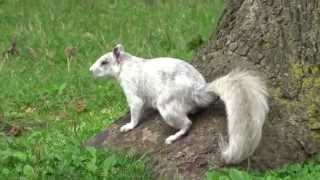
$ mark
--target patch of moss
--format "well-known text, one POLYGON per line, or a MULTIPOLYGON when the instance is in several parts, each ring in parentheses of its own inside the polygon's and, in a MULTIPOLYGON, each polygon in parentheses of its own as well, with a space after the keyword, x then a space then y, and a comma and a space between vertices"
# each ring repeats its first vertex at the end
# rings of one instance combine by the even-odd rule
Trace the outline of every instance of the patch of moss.
POLYGON ((320 74, 320 65, 316 65, 318 66, 312 66, 310 67, 312 75, 313 74, 320 74))
POLYGON ((307 113, 309 120, 310 124, 310 128, 313 129, 320 129, 320 122, 318 118, 319 117, 319 113, 317 105, 314 103, 310 104, 307 108, 307 113))
POLYGON ((292 64, 290 71, 291 69, 291 73, 296 80, 300 79, 299 80, 304 76, 304 69, 302 65, 296 64, 292 64))
MULTIPOLYGON (((320 90, 320 65, 310 65, 292 64, 290 71, 293 78, 291 83, 296 83, 301 84, 301 89, 297 101, 291 102, 290 105, 299 106, 299 109, 304 109, 305 115, 302 114, 301 116, 306 118, 308 126, 311 130, 311 134, 312 138, 319 142, 320 142, 320 94, 319 96, 320 90)), ((291 106, 286 106, 289 108, 291 106)))
POLYGON ((308 78, 304 78, 302 84, 302 89, 309 89, 313 87, 314 79, 315 78, 309 77, 308 78))

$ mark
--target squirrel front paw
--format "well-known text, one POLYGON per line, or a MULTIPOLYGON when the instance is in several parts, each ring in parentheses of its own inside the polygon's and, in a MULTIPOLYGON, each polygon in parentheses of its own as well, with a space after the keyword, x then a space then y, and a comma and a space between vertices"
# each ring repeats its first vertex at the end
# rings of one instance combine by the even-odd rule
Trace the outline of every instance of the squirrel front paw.
POLYGON ((128 123, 124 125, 120 128, 121 133, 122 132, 127 132, 133 129, 135 127, 130 123, 128 123))

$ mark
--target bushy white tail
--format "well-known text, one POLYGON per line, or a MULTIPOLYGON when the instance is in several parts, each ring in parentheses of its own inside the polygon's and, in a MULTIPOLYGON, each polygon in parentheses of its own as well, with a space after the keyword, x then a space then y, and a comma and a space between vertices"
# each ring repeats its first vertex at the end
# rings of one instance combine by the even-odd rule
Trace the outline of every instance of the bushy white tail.
POLYGON ((227 75, 219 78, 208 84, 206 91, 209 92, 213 92, 219 96, 224 101, 226 109, 228 121, 228 131, 229 139, 228 144, 222 150, 222 157, 226 163, 231 164, 238 163, 252 155, 259 143, 261 138, 262 129, 266 115, 269 110, 267 99, 268 95, 265 83, 257 76, 252 72, 236 69, 231 72, 227 75))

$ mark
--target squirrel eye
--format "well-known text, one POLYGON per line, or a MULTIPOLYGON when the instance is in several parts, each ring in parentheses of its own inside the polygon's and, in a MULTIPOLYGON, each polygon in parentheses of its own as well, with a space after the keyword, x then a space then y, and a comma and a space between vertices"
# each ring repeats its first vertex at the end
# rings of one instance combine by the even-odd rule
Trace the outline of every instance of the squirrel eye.
POLYGON ((105 65, 109 63, 107 62, 109 61, 105 60, 101 62, 101 65, 105 65))

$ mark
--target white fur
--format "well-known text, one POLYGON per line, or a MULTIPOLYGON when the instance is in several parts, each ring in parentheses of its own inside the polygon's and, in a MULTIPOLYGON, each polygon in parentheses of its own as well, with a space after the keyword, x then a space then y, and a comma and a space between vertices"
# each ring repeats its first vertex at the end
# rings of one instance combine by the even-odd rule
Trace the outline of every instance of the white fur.
POLYGON ((170 144, 185 134, 189 129, 192 123, 187 116, 188 113, 195 111, 199 107, 207 107, 218 95, 225 103, 228 117, 229 144, 224 150, 222 154, 227 163, 236 163, 241 161, 249 156, 253 153, 259 142, 261 137, 261 131, 266 114, 268 112, 267 93, 265 85, 258 77, 251 74, 249 72, 236 70, 227 75, 207 84, 202 75, 191 65, 181 60, 172 58, 157 58, 146 60, 126 53, 121 45, 117 45, 113 51, 102 56, 89 68, 95 77, 107 77, 112 76, 118 80, 127 98, 131 114, 131 121, 125 125, 121 127, 120 131, 125 132, 131 130, 137 126, 144 109, 150 107, 157 109, 167 124, 179 130, 178 132, 168 137, 165 141, 166 144, 170 144))
POLYGON ((222 155, 224 160, 228 163, 238 163, 253 154, 261 139, 262 129, 267 112, 268 113, 269 109, 267 101, 268 94, 264 82, 257 76, 255 76, 253 72, 243 71, 236 69, 227 75, 219 78, 208 85, 207 90, 215 93, 224 101, 228 118, 228 123, 229 143, 223 150, 222 155))

